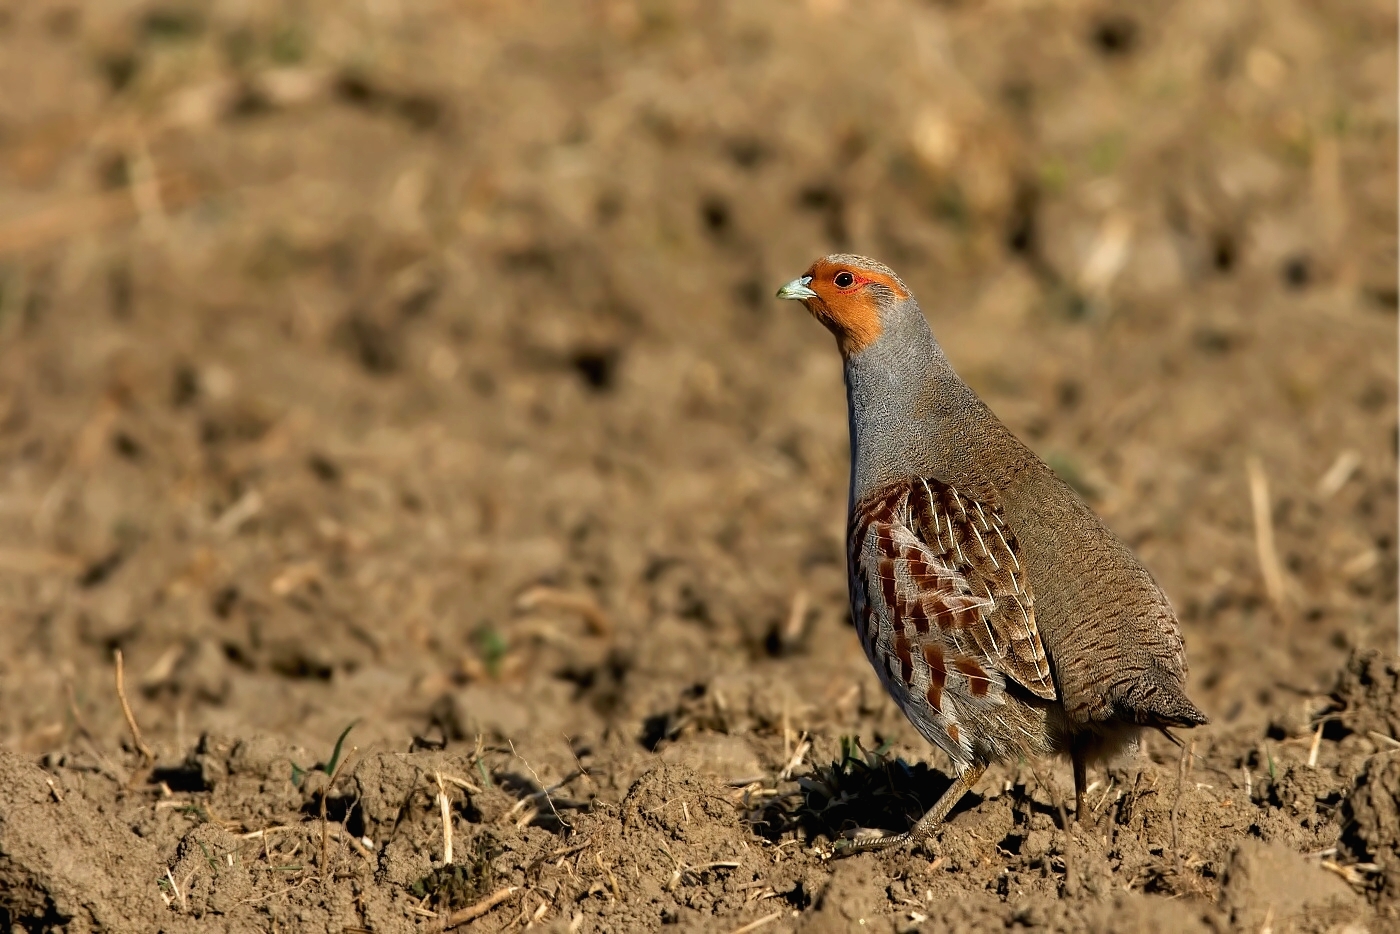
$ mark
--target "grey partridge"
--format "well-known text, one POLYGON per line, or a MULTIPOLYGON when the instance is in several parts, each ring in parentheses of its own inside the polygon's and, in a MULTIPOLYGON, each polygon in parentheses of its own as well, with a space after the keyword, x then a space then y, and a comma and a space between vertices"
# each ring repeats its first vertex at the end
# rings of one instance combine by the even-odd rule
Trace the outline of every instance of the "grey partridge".
POLYGON ((778 291, 778 297, 797 300, 835 335, 844 363, 852 453, 847 554, 852 617, 864 651, 891 696, 923 736, 950 756, 958 775, 952 786, 910 831, 849 844, 847 852, 925 840, 993 761, 1066 754, 1073 764, 1077 815, 1083 817, 1087 765, 1131 746, 1144 728, 1195 727, 1209 720, 1185 694, 1186 659, 1175 613, 1151 574, 1064 481, 1012 434, 954 371, 911 292, 891 269, 866 257, 839 254, 825 257, 778 291))

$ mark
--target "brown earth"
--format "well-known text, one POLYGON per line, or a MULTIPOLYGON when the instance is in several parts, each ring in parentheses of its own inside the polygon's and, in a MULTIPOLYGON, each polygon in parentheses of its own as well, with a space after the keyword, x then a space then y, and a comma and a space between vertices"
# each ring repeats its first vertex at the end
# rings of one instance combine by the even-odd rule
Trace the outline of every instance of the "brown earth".
POLYGON ((1393 2, 1142 2, 657 0, 71 3, 0 2, 0 885, 0 930, 418 931, 504 890, 474 924, 483 930, 901 931, 1400 931, 1400 693, 1396 649, 1396 14, 1393 2), (1015 762, 992 769, 929 850, 823 860, 832 838, 857 826, 902 829, 949 781, 947 768, 883 696, 848 627, 841 548, 847 455, 840 366, 828 334, 771 291, 834 247, 874 254, 903 273, 962 374, 1140 552, 1178 606, 1192 664, 1191 690, 1214 723, 1095 775, 1088 820, 1063 828, 1064 764, 1015 762), (116 649, 151 762, 126 725, 114 686, 116 649), (444 867, 444 795, 455 850, 444 867))

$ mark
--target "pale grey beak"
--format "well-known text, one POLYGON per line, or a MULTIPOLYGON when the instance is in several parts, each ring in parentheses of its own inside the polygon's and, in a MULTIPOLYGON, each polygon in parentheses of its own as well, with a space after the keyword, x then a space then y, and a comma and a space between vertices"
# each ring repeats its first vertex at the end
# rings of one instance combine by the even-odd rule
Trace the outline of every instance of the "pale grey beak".
POLYGON ((804 300, 817 297, 816 293, 808 287, 813 278, 807 275, 793 280, 780 288, 775 295, 778 299, 804 300))

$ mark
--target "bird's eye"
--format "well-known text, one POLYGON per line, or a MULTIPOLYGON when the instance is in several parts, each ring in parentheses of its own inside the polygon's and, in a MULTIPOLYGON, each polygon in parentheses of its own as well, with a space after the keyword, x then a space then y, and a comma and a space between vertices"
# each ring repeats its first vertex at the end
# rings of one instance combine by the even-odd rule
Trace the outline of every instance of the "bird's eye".
POLYGON ((855 278, 852 273, 843 270, 835 275, 833 282, 838 288, 843 289, 851 287, 855 282, 855 278))

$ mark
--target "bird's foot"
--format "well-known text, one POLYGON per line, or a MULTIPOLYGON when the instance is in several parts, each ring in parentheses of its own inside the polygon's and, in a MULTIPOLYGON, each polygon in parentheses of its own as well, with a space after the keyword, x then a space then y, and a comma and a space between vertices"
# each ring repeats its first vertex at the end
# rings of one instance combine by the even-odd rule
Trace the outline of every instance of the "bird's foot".
POLYGON ((932 839, 937 830, 952 809, 984 772, 986 766, 976 765, 963 771, 931 809, 924 814, 909 831, 896 834, 887 834, 858 829, 837 841, 822 858, 840 858, 864 852, 881 850, 899 846, 915 850, 932 839))
POLYGON ((823 858, 834 859, 843 858, 865 852, 872 852, 907 846, 914 849, 920 841, 913 840, 911 833, 905 832, 896 834, 875 832, 865 829, 857 830, 833 843, 823 858))

